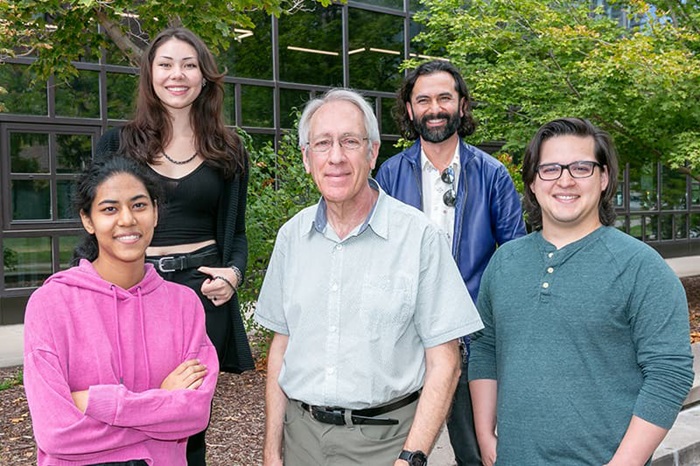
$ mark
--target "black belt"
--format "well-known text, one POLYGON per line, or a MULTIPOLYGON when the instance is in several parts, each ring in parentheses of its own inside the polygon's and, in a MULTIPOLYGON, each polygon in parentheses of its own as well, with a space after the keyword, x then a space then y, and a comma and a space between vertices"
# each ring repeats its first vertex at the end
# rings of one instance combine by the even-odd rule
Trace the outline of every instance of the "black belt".
POLYGON ((146 258, 146 262, 153 264, 156 269, 164 273, 179 271, 211 264, 213 260, 218 259, 218 252, 204 252, 206 253, 192 254, 186 254, 158 257, 160 258, 146 258))
POLYGON ((350 411, 350 417, 353 424, 378 425, 394 425, 399 423, 397 419, 383 418, 377 418, 376 416, 391 412, 408 405, 419 399, 420 391, 416 391, 408 396, 383 406, 359 410, 347 410, 343 408, 316 406, 311 406, 306 403, 301 402, 302 409, 308 411, 314 419, 322 423, 337 425, 346 425, 345 419, 346 411, 350 411))

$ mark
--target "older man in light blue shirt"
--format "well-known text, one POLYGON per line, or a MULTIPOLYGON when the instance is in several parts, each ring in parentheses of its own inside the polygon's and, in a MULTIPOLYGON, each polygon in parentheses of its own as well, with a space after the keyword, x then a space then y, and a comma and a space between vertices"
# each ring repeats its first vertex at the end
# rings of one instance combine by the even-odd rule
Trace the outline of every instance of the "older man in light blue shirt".
POLYGON ((447 238, 419 211, 389 197, 368 176, 376 161, 380 142, 376 119, 369 105, 356 93, 345 90, 334 90, 308 104, 300 121, 299 134, 305 165, 323 196, 319 203, 300 212, 281 228, 256 308, 256 321, 275 332, 269 353, 264 465, 358 464, 403 466, 424 464, 445 419, 459 375, 458 338, 483 327, 451 255, 447 238))

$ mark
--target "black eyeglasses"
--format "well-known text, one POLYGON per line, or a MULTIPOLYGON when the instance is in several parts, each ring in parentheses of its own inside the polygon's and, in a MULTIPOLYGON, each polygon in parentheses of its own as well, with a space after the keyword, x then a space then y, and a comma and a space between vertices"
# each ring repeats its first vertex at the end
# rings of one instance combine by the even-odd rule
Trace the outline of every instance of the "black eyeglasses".
POLYGON ((454 170, 452 166, 448 166, 441 174, 441 180, 445 183, 450 185, 450 189, 444 193, 443 197, 443 201, 446 206, 450 207, 454 207, 456 202, 456 192, 454 188, 455 174, 454 170))
POLYGON ((592 177, 595 167, 603 167, 603 165, 594 161, 577 161, 567 165, 555 163, 543 164, 539 165, 535 170, 543 181, 551 181, 558 180, 562 175, 565 168, 568 171, 572 178, 576 178, 578 179, 592 177))

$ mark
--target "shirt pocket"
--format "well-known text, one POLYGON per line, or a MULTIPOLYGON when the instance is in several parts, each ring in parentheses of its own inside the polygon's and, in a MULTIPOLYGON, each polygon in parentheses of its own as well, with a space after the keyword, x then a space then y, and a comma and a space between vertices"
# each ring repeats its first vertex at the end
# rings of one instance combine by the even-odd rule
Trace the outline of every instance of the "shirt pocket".
POLYGON ((363 325, 373 338, 387 337, 396 333, 402 333, 403 329, 411 322, 414 306, 414 286, 412 278, 404 273, 398 272, 391 275, 376 276, 366 279, 362 289, 360 304, 360 318, 363 325))

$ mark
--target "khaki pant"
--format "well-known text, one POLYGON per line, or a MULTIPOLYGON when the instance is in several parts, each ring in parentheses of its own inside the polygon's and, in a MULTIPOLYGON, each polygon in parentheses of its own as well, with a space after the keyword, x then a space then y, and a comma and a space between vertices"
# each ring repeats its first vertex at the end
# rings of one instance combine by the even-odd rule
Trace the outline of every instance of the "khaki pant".
POLYGON ((300 402, 290 400, 287 405, 284 423, 284 466, 392 466, 400 453, 415 416, 417 401, 379 417, 397 419, 400 423, 393 425, 349 425, 339 426, 321 423, 312 418, 310 413, 302 409, 300 402))

